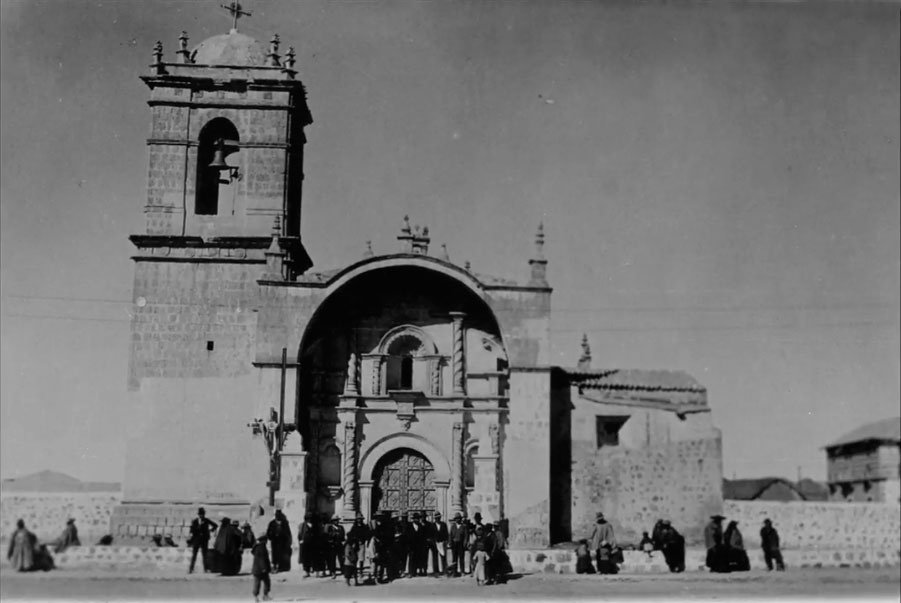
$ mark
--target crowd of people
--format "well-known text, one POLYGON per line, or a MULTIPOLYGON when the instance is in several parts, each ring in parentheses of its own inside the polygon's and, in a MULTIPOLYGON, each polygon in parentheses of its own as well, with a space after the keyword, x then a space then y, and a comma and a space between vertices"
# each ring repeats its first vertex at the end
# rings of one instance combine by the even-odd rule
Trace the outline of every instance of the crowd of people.
MULTIPOLYGON (((499 524, 484 521, 478 512, 470 520, 457 512, 448 525, 439 513, 405 513, 395 518, 390 511, 381 511, 369 524, 358 514, 349 529, 345 529, 339 518, 307 513, 297 531, 297 561, 305 577, 342 577, 348 585, 383 583, 402 578, 431 575, 452 577, 473 576, 479 585, 503 583, 512 569, 506 550, 507 540, 499 524)), ((243 550, 251 550, 253 559, 254 597, 267 599, 271 583, 269 575, 291 570, 294 541, 290 524, 280 509, 276 511, 264 534, 256 538, 249 523, 239 527, 237 521, 222 517, 219 525, 207 518, 204 509, 200 508, 190 527, 189 545, 192 551, 188 572, 193 573, 199 555, 205 572, 234 575, 240 572, 243 550)), ((155 539, 157 546, 168 546, 160 539, 155 539)))
MULTIPOLYGON (((706 565, 711 572, 718 573, 724 573, 750 570, 750 562, 744 544, 744 540, 737 521, 730 521, 724 530, 723 525, 724 516, 718 514, 712 516, 704 531, 705 546, 707 550, 706 559, 706 565)), ((778 533, 772 525, 771 520, 765 519, 764 524, 760 532, 760 541, 768 571, 772 571, 774 567, 778 571, 784 571, 785 568, 781 553, 778 533)))

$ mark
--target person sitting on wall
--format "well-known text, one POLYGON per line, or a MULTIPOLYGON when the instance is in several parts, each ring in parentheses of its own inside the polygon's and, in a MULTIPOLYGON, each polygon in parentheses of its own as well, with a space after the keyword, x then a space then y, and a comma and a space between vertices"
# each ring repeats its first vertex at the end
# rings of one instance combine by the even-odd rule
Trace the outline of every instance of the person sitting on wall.
POLYGON ((738 527, 738 521, 730 521, 725 531, 723 539, 724 543, 727 548, 727 555, 730 571, 750 571, 750 566, 749 559, 743 544, 743 537, 738 527))
POLYGON ((614 574, 618 573, 618 568, 615 559, 618 550, 612 525, 606 521, 604 514, 601 512, 596 513, 596 522, 591 536, 589 540, 592 550, 596 551, 597 565, 598 572, 601 574, 614 574))
POLYGON ((578 544, 576 551, 577 562, 576 565, 576 574, 595 574, 596 572, 591 559, 591 553, 587 539, 581 539, 578 544))
POLYGON ((95 546, 111 546, 113 543, 113 535, 107 534, 100 538, 100 539, 95 546))
POLYGON ((727 557, 727 552, 723 542, 723 535, 722 520, 726 518, 720 514, 711 516, 711 520, 705 527, 704 533, 705 545, 707 550, 706 561, 706 565, 712 573, 729 573, 729 565, 727 557))
MULTIPOLYGON (((656 549, 654 543, 648 533, 646 531, 642 533, 642 538, 638 546, 638 549, 646 553, 649 558, 653 557, 652 556, 652 552, 656 549)), ((655 525, 655 532, 657 528, 655 525)))
POLYGON ((162 546, 167 547, 178 547, 177 543, 175 542, 171 533, 167 533, 163 538, 162 542, 162 546))
POLYGON ((785 568, 780 548, 780 543, 779 534, 773 526, 770 519, 766 518, 760 532, 761 544, 764 554, 765 561, 768 571, 773 571, 774 561, 777 571, 784 571, 785 568))
POLYGON ((162 534, 155 534, 151 536, 151 541, 155 547, 162 547, 163 545, 163 538, 162 534))
POLYGON ((683 536, 673 528, 669 520, 665 520, 662 525, 661 536, 662 550, 666 563, 672 573, 679 573, 685 570, 685 541, 683 536))
POLYGON ((69 518, 61 536, 57 539, 55 549, 54 549, 56 553, 61 553, 72 546, 80 546, 80 542, 78 536, 78 532, 76 527, 74 518, 69 518))

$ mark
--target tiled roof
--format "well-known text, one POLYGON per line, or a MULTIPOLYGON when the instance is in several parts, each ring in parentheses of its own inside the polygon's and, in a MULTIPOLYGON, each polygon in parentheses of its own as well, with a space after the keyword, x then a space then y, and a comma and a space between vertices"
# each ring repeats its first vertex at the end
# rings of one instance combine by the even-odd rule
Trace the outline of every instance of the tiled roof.
POLYGON ((686 372, 678 371, 631 369, 613 369, 590 371, 566 370, 572 383, 584 389, 615 390, 621 390, 704 393, 707 389, 686 372))
POLYGON ((766 478, 748 479, 723 480, 723 498, 729 500, 754 500, 759 498, 763 493, 766 490, 774 484, 781 483, 791 490, 797 492, 799 497, 803 499, 805 498, 795 484, 783 478, 773 477, 764 477, 766 478))
POLYGON ((868 441, 881 441, 901 443, 901 417, 896 417, 867 424, 847 433, 826 446, 828 448, 852 443, 868 441))

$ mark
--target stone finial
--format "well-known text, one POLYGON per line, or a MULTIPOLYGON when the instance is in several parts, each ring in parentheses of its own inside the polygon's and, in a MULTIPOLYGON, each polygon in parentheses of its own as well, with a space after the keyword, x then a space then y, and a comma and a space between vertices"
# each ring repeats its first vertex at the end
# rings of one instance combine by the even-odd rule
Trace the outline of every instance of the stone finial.
POLYGON ((471 272, 471 263, 468 259, 464 264, 464 268, 467 272, 471 272))
POLYGON ((578 362, 578 370, 585 372, 590 371, 592 358, 589 341, 587 335, 583 333, 581 344, 582 352, 578 362))
POLYGON ((179 48, 177 52, 181 64, 192 64, 191 54, 188 48, 188 41, 189 39, 186 31, 182 31, 178 39, 179 43, 179 48))
POLYGON ((545 259, 544 254, 544 243, 545 237, 544 233, 543 222, 540 222, 536 233, 535 242, 536 250, 536 254, 534 259, 545 259))
POLYGON ((294 68, 295 64, 295 51, 293 47, 289 47, 289 48, 285 56, 284 67, 283 65, 282 73, 285 75, 287 79, 294 79, 296 75, 296 72, 294 68))
POLYGON ((445 260, 446 261, 450 261, 450 259, 448 249, 446 244, 442 244, 441 247, 442 250, 441 255, 441 259, 445 260))
POLYGON ((277 67, 281 65, 280 62, 280 58, 278 52, 280 41, 278 34, 275 34, 272 38, 270 42, 269 51, 267 55, 268 61, 269 66, 277 67))
POLYGON ((155 71, 157 75, 165 74, 165 70, 163 62, 163 46, 161 41, 157 41, 153 48, 153 62, 151 66, 155 71))
POLYGON ((428 251, 430 240, 428 227, 421 227, 417 225, 414 230, 411 243, 412 251, 414 253, 425 255, 428 251))
POLYGON ((402 228, 401 232, 408 235, 412 233, 408 215, 404 215, 403 220, 404 224, 402 228))
POLYGON ((535 255, 529 261, 531 269, 531 275, 529 285, 537 287, 548 287, 546 275, 547 261, 544 254, 544 247, 545 239, 543 223, 539 223, 535 238, 535 255))
POLYGON ((370 258, 374 256, 374 253, 372 248, 372 244, 371 240, 367 240, 366 243, 366 249, 364 252, 363 257, 366 258, 370 258))
POLYGON ((281 237, 281 216, 276 215, 274 219, 272 230, 272 234, 273 238, 277 240, 280 235, 281 237))
POLYGON ((266 269, 264 277, 267 280, 283 280, 285 277, 285 254, 281 249, 279 241, 281 234, 281 216, 276 216, 273 223, 271 244, 265 253, 266 263, 266 269))

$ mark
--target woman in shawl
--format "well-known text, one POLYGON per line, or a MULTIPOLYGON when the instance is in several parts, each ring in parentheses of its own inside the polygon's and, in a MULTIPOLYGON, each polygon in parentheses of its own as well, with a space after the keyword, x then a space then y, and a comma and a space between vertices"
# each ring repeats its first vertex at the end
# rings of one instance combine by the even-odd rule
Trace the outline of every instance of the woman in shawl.
POLYGON ((743 544, 743 537, 737 526, 738 521, 730 521, 723 536, 724 543, 727 548, 727 558, 731 571, 750 571, 750 566, 749 559, 743 544))
POLYGON ((56 542, 55 553, 61 553, 71 546, 80 546, 77 529, 75 525, 75 518, 69 518, 65 529, 60 537, 56 542))
POLYGON ((230 528, 230 519, 227 517, 223 517, 220 522, 219 530, 217 530, 215 542, 210 553, 210 561, 209 568, 211 572, 223 574, 229 570, 229 561, 227 541, 230 528))
POLYGON ((23 519, 17 520, 17 528, 11 537, 7 557, 10 562, 12 568, 20 572, 31 571, 34 567, 34 558, 37 541, 35 535, 26 529, 23 519))

